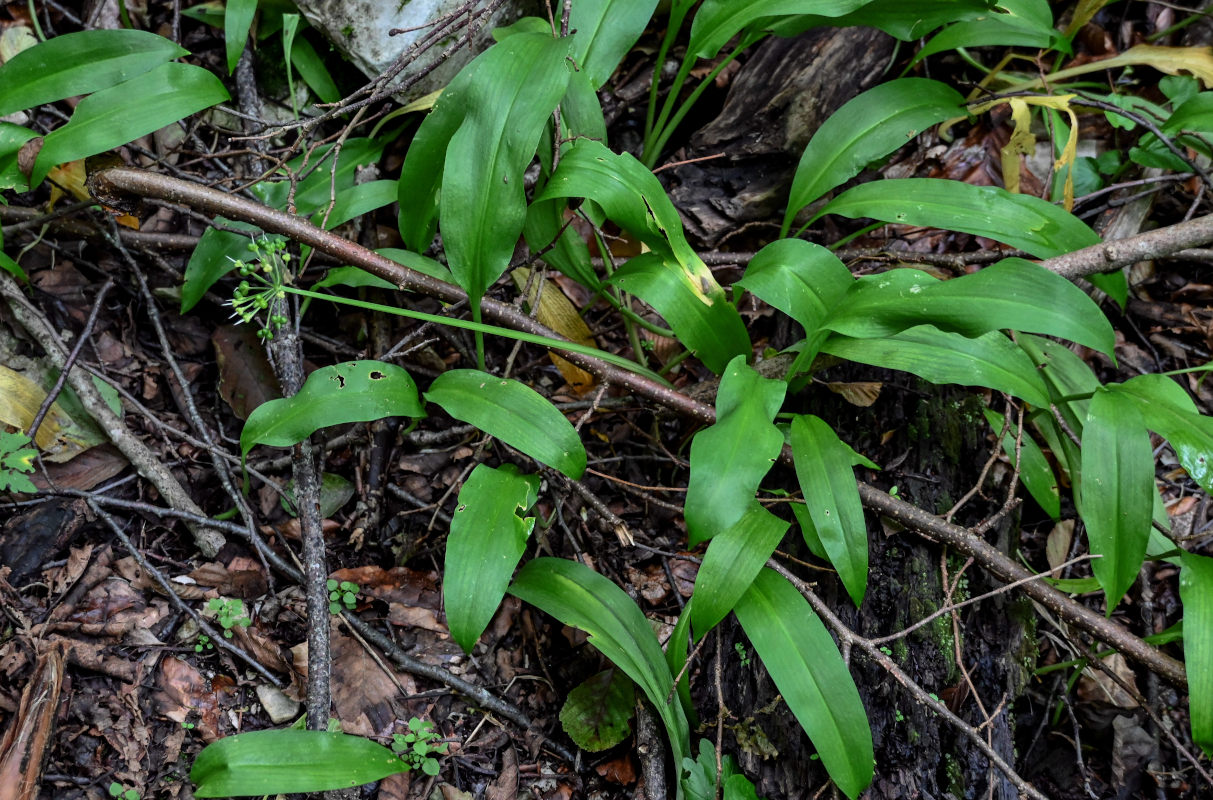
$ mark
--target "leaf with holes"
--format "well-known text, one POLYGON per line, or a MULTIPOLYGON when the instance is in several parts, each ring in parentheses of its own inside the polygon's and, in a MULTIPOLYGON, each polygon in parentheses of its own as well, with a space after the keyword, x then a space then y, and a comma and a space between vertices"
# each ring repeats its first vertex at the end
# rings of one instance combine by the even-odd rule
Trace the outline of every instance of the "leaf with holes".
POLYGON ((258 406, 248 418, 240 438, 243 459, 255 444, 285 447, 299 443, 321 428, 340 424, 371 421, 392 416, 425 417, 416 385, 410 375, 400 367, 380 361, 355 361, 321 368, 309 375, 300 391, 292 397, 273 400, 258 406))
POLYGON ((521 517, 537 500, 539 476, 521 476, 513 465, 508 464, 496 469, 484 464, 478 464, 460 490, 447 544, 443 588, 444 606, 452 638, 469 654, 499 606, 525 548, 526 542, 535 524, 534 517, 521 517))

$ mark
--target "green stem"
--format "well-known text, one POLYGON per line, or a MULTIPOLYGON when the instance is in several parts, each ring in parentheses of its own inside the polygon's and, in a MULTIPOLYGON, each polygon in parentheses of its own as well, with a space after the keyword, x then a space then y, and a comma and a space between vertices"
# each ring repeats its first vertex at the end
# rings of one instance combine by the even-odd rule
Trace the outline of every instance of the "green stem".
POLYGON ((671 6, 667 30, 658 51, 650 88, 649 104, 646 110, 646 116, 644 132, 644 141, 646 145, 644 152, 648 151, 647 144, 651 138, 654 127, 654 118, 657 105, 661 72, 667 55, 681 29, 682 24, 688 11, 693 4, 694 0, 687 2, 674 2, 671 6))
MULTIPOLYGON (((474 330, 475 345, 478 369, 483 372, 487 371, 485 360, 483 330, 474 330)), ((471 306, 471 313, 474 322, 483 326, 479 298, 474 302, 471 306)))
MULTIPOLYGON (((702 94, 714 81, 721 71, 758 39, 746 37, 705 77, 667 123, 668 112, 677 97, 675 92, 681 90, 681 82, 672 87, 658 124, 659 131, 650 148, 650 144, 647 140, 643 152, 645 165, 651 169, 656 163, 663 149, 675 130, 702 94)), ((685 81, 685 74, 680 69, 679 76, 685 81)), ((689 65, 690 61, 684 63, 689 65)))
POLYGON ((575 343, 478 322, 426 313, 418 311, 314 292, 285 285, 282 290, 301 296, 318 299, 355 307, 472 331, 476 333, 496 335, 571 353, 589 356, 648 378, 658 380, 665 385, 670 385, 655 373, 626 358, 594 348, 575 343))

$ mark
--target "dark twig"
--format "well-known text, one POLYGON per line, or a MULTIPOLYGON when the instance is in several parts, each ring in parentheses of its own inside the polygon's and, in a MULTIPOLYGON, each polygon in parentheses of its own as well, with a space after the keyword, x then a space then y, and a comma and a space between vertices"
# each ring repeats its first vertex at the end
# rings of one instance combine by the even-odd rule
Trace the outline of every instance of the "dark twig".
POLYGON ((35 440, 38 429, 66 383, 68 374, 77 360, 83 346, 88 339, 94 326, 104 299, 114 283, 113 278, 107 278, 96 296, 88 317, 82 330, 71 350, 67 356, 56 380, 31 422, 27 435, 31 440, 35 440))

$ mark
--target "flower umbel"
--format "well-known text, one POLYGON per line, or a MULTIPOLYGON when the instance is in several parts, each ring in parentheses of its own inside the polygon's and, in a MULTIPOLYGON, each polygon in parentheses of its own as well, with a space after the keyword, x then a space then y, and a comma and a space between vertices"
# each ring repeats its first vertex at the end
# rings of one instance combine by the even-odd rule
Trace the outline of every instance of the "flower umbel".
POLYGON ((285 252, 286 240, 262 238, 253 240, 248 247, 255 255, 250 261, 236 260, 236 267, 243 279, 235 290, 230 304, 234 310, 233 317, 245 323, 251 322, 262 312, 267 312, 266 320, 257 334, 263 341, 272 338, 276 331, 289 321, 287 317, 276 312, 275 305, 287 296, 284 287, 292 281, 287 265, 291 255, 285 252))

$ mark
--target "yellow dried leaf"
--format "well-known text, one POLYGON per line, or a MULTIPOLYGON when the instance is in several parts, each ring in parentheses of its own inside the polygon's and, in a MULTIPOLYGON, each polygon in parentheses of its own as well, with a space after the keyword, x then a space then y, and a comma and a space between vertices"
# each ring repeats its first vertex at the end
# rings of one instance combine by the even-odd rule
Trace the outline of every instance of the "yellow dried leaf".
MULTIPOLYGON (((539 281, 533 281, 527 296, 528 302, 533 304, 538 295, 537 319, 547 327, 576 343, 595 348, 596 343, 589 329, 575 307, 552 280, 543 280, 541 294, 539 281)), ((553 353, 549 356, 570 387, 580 394, 592 389, 596 381, 591 374, 553 353)), ((531 273, 528 268, 517 268, 510 273, 519 291, 525 290, 531 273)))
MULTIPOLYGON (((47 394, 38 384, 10 368, 0 365, 0 423, 21 431, 28 429, 47 394)), ((48 461, 63 462, 71 459, 90 446, 72 432, 77 426, 57 402, 52 405, 37 432, 35 443, 48 461)))
POLYGON ((863 381, 861 382, 830 382, 825 385, 829 390, 839 395, 845 400, 853 405, 860 407, 870 407, 878 398, 883 386, 882 382, 873 382, 863 381))

